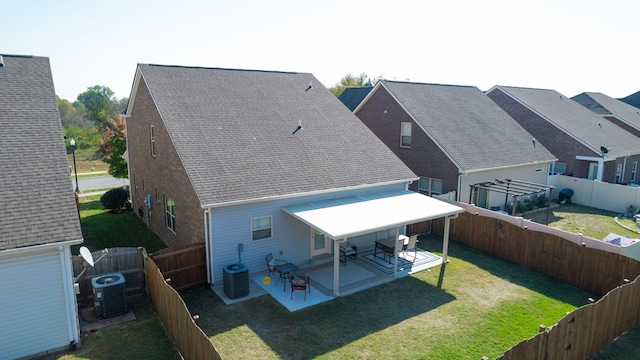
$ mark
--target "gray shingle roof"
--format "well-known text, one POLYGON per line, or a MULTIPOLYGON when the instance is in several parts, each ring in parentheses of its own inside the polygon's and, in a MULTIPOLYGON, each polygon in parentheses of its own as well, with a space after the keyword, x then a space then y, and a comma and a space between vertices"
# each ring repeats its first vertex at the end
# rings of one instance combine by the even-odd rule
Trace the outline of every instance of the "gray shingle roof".
POLYGON ((0 179, 0 251, 28 246, 82 239, 82 235, 70 177, 61 125, 49 62, 48 58, 3 55, 4 67, 0 67, 0 127, 2 131, 2 140, 0 140, 0 168, 2 172, 0 179))
POLYGON ((147 85, 202 205, 208 205, 321 191, 371 184, 399 182, 415 179, 416 175, 383 144, 375 135, 311 74, 150 65, 141 63, 138 68, 147 85), (303 129, 292 135, 300 120, 303 129), (314 89, 305 91, 311 81, 314 89))
POLYGON ((346 88, 339 97, 339 100, 352 111, 356 108, 369 93, 373 87, 371 85, 366 87, 360 87, 346 88))
POLYGON ((602 93, 586 92, 571 98, 575 101, 601 115, 613 115, 636 129, 640 129, 640 109, 624 102, 610 97, 602 93))
POLYGON ((639 91, 620 99, 622 101, 626 103, 635 107, 640 108, 640 91, 639 91))
POLYGON ((404 107, 426 132, 450 157, 464 171, 470 171, 548 162, 556 159, 549 151, 538 143, 534 148, 532 141, 533 137, 477 87, 386 81, 380 82, 404 107))
POLYGON ((515 98, 543 116, 558 127, 591 148, 596 155, 600 155, 600 146, 610 148, 609 157, 616 157, 640 154, 640 142, 637 137, 569 98, 554 90, 499 86, 498 88, 515 98))

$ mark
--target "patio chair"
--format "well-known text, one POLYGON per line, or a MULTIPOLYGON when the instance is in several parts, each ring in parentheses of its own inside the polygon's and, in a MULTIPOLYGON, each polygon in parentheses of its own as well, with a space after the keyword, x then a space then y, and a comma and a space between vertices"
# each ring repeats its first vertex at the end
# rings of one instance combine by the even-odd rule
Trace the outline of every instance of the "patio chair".
POLYGON ((403 251, 405 260, 407 255, 410 250, 413 250, 413 259, 412 263, 416 261, 417 255, 417 244, 418 240, 417 239, 418 235, 413 235, 409 237, 408 243, 403 251))
POLYGON ((270 278, 272 273, 277 273, 279 277, 277 283, 276 281, 276 285, 278 284, 280 280, 281 280, 285 281, 284 274, 283 274, 275 267, 280 263, 286 263, 286 261, 282 260, 275 259, 272 254, 273 253, 268 253, 270 254, 267 254, 265 259, 268 267, 268 275, 270 278))
POLYGON ((310 294, 310 280, 308 276, 300 276, 294 275, 289 278, 289 279, 291 286, 291 299, 292 301, 293 292, 296 290, 302 290, 304 293, 304 301, 306 301, 306 297, 307 289, 310 294))
POLYGON ((357 246, 347 242, 340 244, 339 250, 340 252, 340 260, 341 262, 346 263, 348 257, 354 260, 356 260, 357 256, 357 246))

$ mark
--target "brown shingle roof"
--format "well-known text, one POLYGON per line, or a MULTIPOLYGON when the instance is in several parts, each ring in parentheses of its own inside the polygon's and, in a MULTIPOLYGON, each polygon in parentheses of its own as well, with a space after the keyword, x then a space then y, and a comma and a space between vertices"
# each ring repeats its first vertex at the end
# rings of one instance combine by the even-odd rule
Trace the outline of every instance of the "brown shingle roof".
POLYGON ((0 68, 0 127, 2 131, 2 140, 0 140, 0 168, 2 172, 0 179, 0 250, 65 241, 82 240, 82 235, 70 177, 60 119, 55 97, 55 92, 48 58, 40 57, 3 55, 4 66, 0 68))
POLYGON ((533 147, 533 137, 477 87, 389 81, 385 80, 380 83, 396 98, 422 128, 449 156, 462 171, 472 171, 539 163, 550 162, 556 159, 546 148, 538 143, 533 147))
POLYGON ((415 174, 384 145, 375 135, 311 74, 297 73, 168 66, 140 64, 138 69, 152 96, 202 205, 208 205, 346 188, 363 185, 405 181, 417 178, 415 174), (300 121, 303 129, 292 135, 300 121), (313 89, 305 91, 311 81, 313 89))

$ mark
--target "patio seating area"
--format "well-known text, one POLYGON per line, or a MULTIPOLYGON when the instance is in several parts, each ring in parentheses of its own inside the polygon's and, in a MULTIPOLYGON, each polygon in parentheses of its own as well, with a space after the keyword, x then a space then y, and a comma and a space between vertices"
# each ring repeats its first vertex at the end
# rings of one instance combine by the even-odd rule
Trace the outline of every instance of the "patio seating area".
MULTIPOLYGON (((284 285, 278 281, 278 273, 268 274, 264 272, 256 273, 251 275, 249 295, 238 299, 228 299, 225 295, 220 286, 215 286, 213 290, 219 295, 226 304, 230 304, 268 294, 291 312, 319 304, 333 299, 333 277, 334 265, 331 260, 318 264, 309 263, 296 265, 299 269, 290 275, 292 276, 308 278, 308 287, 305 292, 299 291, 292 292, 288 279, 284 285)), ((356 258, 349 257, 345 263, 340 262, 339 276, 340 296, 344 296, 394 280, 393 272, 394 264, 378 256, 374 256, 374 247, 359 249, 356 258)), ((398 278, 442 264, 442 258, 419 248, 409 249, 410 254, 405 258, 398 256, 398 278)))

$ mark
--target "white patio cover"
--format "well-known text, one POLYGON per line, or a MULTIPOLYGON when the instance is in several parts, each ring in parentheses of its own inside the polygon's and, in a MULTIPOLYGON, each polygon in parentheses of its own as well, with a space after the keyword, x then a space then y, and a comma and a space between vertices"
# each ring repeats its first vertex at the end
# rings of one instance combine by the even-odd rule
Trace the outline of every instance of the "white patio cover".
POLYGON ((408 190, 401 190, 392 192, 384 192, 347 197, 300 204, 284 207, 284 211, 335 240, 342 239, 408 224, 455 215, 464 212, 463 208, 438 199, 408 190))

